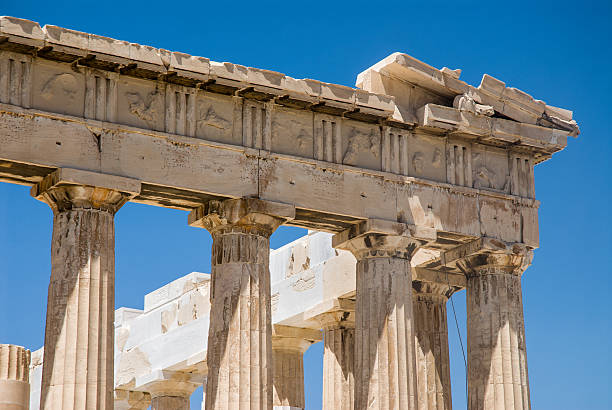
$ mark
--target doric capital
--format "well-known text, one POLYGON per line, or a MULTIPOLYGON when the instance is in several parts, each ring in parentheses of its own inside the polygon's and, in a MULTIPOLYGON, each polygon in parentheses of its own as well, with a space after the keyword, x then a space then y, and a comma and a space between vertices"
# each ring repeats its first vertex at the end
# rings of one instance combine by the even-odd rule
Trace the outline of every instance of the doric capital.
POLYGON ((291 205, 252 198, 244 198, 240 199, 231 199, 220 201, 212 200, 195 209, 189 214, 188 221, 190 226, 206 228, 210 233, 239 231, 248 233, 253 232, 266 236, 270 236, 276 228, 295 217, 295 207, 291 205))
POLYGON ((413 280, 412 284, 413 290, 413 300, 422 301, 431 301, 441 303, 446 303, 449 297, 458 289, 447 284, 413 280))
POLYGON ((309 346, 322 340, 321 332, 317 330, 293 327, 292 326, 274 325, 273 327, 272 340, 272 348, 276 351, 287 351, 298 352, 302 354, 307 350, 309 346))
POLYGON ((334 312, 329 312, 323 313, 315 317, 314 319, 318 320, 320 324, 323 329, 355 329, 355 311, 336 311, 334 312))
POLYGON ((531 263, 533 256, 533 251, 523 248, 515 248, 514 250, 510 249, 505 251, 493 252, 485 252, 468 256, 457 262, 457 267, 465 274, 469 277, 490 274, 511 274, 520 276, 527 268, 531 263))
POLYGON ((371 219, 357 224, 346 230, 335 235, 332 240, 332 245, 337 248, 350 251, 358 259, 378 257, 395 257, 407 259, 411 259, 418 247, 430 240, 435 239, 435 231, 428 229, 420 229, 412 225, 390 221, 371 219))
POLYGON ((128 178, 67 168, 60 168, 46 176, 41 182, 33 186, 31 190, 32 196, 46 203, 53 209, 54 213, 74 209, 94 209, 114 213, 129 200, 140 193, 140 181, 128 178))

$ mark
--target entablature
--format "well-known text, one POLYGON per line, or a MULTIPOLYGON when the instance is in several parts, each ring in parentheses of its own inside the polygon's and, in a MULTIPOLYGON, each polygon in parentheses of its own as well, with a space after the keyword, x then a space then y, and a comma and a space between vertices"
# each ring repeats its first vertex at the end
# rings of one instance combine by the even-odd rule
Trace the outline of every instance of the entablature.
POLYGON ((378 219, 435 229, 438 234, 434 247, 445 249, 484 235, 537 247, 537 205, 533 177, 534 164, 566 146, 566 136, 575 134, 570 112, 548 106, 509 89, 493 92, 495 82, 488 77, 478 89, 460 83, 456 72, 435 69, 406 56, 401 63, 378 63, 359 85, 369 91, 309 80, 297 80, 280 73, 225 63, 60 28, 4 16, 0 20, 0 180, 31 185, 60 167, 133 178, 141 182, 141 192, 133 201, 181 209, 191 210, 211 200, 251 197, 294 205, 297 213, 290 224, 337 233, 366 219, 378 219), (411 85, 413 91, 402 93, 403 88, 380 88, 391 97, 374 90, 373 79, 377 74, 411 85), (543 110, 537 120, 516 115, 515 108, 534 114, 543 110), (419 67, 406 70, 406 60, 419 67), (508 102, 500 106, 495 98, 508 102))

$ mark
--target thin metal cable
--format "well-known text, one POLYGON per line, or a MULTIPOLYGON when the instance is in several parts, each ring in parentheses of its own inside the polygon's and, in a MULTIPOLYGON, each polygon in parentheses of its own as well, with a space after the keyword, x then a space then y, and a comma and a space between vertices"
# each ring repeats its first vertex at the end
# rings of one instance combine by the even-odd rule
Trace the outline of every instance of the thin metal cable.
MULTIPOLYGON (((457 331, 458 337, 460 342, 461 350, 464 362, 465 374, 465 384, 466 404, 468 397, 468 376, 467 363, 466 356, 459 327, 453 299, 454 291, 449 298, 450 300, 457 331)), ((442 268, 445 274, 449 291, 453 289, 450 283, 448 275, 448 271, 446 267, 446 263, 445 252, 441 252, 441 258, 442 268)))

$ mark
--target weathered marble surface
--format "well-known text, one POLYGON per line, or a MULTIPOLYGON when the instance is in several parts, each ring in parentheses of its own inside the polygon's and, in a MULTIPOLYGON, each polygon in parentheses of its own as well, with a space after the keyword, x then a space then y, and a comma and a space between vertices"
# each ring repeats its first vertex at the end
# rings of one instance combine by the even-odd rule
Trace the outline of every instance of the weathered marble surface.
POLYGON ((420 242, 401 230, 402 226, 395 226, 385 233, 368 223, 334 236, 334 244, 343 249, 351 251, 357 260, 356 280, 355 339, 355 409, 415 409, 417 404, 416 365, 412 303, 412 270, 410 261, 419 246, 420 242))
POLYGON ((30 351, 20 346, 5 344, 0 344, 0 410, 25 410, 29 409, 30 394, 29 369, 31 356, 30 351))
POLYGON ((468 331, 467 346, 468 372, 468 409, 473 410, 484 408, 494 410, 527 410, 531 409, 527 362, 521 283, 521 275, 531 262, 532 254, 528 252, 523 254, 491 253, 468 258, 461 264, 468 277, 467 296, 467 327, 468 331))
POLYGON ((416 353, 417 403, 417 410, 451 410, 452 406, 447 314, 446 307, 448 299, 455 290, 444 284, 437 284, 418 281, 413 281, 413 312, 416 353))
POLYGON ((478 88, 459 80, 460 70, 436 69, 405 54, 395 53, 358 75, 357 89, 310 80, 297 80, 280 73, 240 66, 103 37, 5 16, 0 23, 0 179, 11 182, 33 184, 59 166, 124 176, 140 180, 145 188, 132 200, 191 211, 210 199, 252 197, 295 205, 294 225, 338 232, 368 217, 434 228, 445 235, 435 245, 451 247, 484 234, 506 242, 519 242, 538 247, 537 202, 534 198, 533 167, 565 147, 567 136, 576 136, 579 131, 570 111, 552 107, 485 74, 478 88))
POLYGON ((340 310, 336 312, 323 313, 319 317, 324 335, 323 382, 323 408, 331 410, 353 410, 355 401, 354 355, 355 347, 355 333, 354 312, 347 310, 340 310))
POLYGON ((113 329, 114 307, 114 215, 120 207, 139 191, 141 185, 136 181, 120 177, 106 176, 103 183, 97 184, 99 175, 81 171, 63 169, 52 173, 32 188, 32 195, 48 204, 53 209, 53 235, 51 247, 51 279, 49 288, 45 334, 45 356, 43 365, 40 404, 41 409, 113 409, 113 329))

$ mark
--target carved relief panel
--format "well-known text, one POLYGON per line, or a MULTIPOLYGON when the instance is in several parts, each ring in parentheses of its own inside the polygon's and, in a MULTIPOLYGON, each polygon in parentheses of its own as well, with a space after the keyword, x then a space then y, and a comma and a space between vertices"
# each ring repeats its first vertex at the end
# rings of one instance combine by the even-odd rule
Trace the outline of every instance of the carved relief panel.
POLYGON ((118 82, 117 121, 120 123, 131 126, 160 131, 165 131, 165 84, 133 78, 123 78, 118 82))
POLYGON ((264 103, 245 99, 243 102, 243 114, 242 118, 243 128, 242 126, 243 141, 242 145, 246 147, 268 150, 271 150, 271 119, 272 103, 264 103))
POLYGON ((409 136, 408 151, 408 175, 440 182, 446 182, 447 175, 446 174, 445 141, 439 137, 435 137, 420 133, 416 133, 409 136))
POLYGON ((408 133, 407 131, 389 127, 383 127, 382 142, 382 171, 404 175, 408 175, 408 133))
POLYGON ((83 70, 78 71, 70 69, 70 66, 43 60, 38 60, 33 69, 33 81, 32 86, 35 91, 32 95, 32 107, 41 110, 81 117, 84 117, 85 84, 85 76, 83 70))
POLYGON ((510 169, 510 194, 530 198, 535 198, 534 175, 534 162, 530 155, 523 153, 511 152, 509 153, 510 169))
POLYGON ((489 189, 509 193, 509 182, 508 159, 507 153, 505 149, 475 144, 472 147, 472 174, 473 188, 480 189, 489 189))
POLYGON ((166 90, 165 103, 166 107, 165 114, 165 131, 169 133, 188 136, 195 136, 196 120, 196 89, 181 86, 173 84, 166 84, 166 90))
POLYGON ((0 103, 11 104, 29 108, 31 104, 31 68, 32 66, 31 57, 22 54, 18 54, 7 52, 0 52, 0 103))
POLYGON ((342 164, 362 167, 374 170, 381 170, 381 130, 380 126, 363 123, 356 121, 344 119, 342 123, 341 136, 342 134, 342 164))
POLYGON ((112 122, 116 121, 117 107, 117 74, 93 69, 82 68, 86 78, 85 91, 85 103, 84 114, 85 118, 112 122))
POLYGON ((272 120, 272 150, 278 153, 292 155, 307 158, 313 158, 313 129, 314 113, 310 111, 289 109, 279 106, 274 106, 274 116, 272 120))
POLYGON ((195 136, 203 139, 237 145, 242 145, 242 134, 241 130, 242 126, 242 99, 238 97, 234 97, 218 94, 214 94, 202 91, 199 91, 194 95, 196 99, 195 136), (238 126, 238 130, 234 129, 238 126))
POLYGON ((454 185, 472 187, 472 163, 471 144, 464 141, 452 140, 448 140, 446 145, 447 171, 447 182, 454 185))
POLYGON ((337 163, 342 163, 342 118, 318 113, 314 113, 314 141, 313 146, 314 158, 318 160, 337 163))

